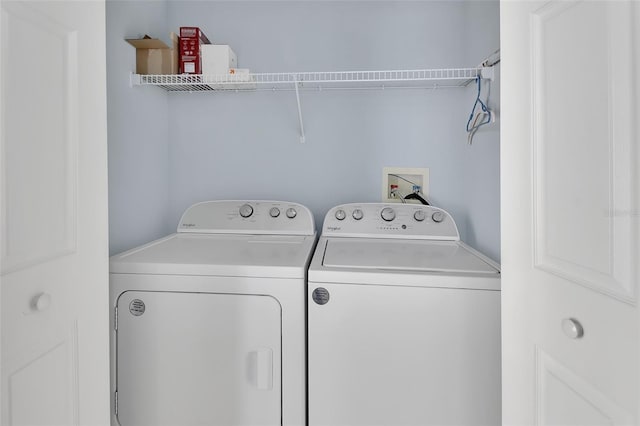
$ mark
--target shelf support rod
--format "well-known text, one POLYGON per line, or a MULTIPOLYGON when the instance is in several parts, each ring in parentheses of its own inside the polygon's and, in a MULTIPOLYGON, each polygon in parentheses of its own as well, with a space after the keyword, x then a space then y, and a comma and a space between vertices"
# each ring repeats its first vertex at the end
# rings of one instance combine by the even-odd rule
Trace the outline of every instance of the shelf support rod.
POLYGON ((297 102, 298 114, 300 129, 300 143, 305 143, 305 135, 302 114, 301 105, 299 91, 299 84, 300 82, 296 79, 295 84, 294 82, 295 88, 296 98, 297 102))

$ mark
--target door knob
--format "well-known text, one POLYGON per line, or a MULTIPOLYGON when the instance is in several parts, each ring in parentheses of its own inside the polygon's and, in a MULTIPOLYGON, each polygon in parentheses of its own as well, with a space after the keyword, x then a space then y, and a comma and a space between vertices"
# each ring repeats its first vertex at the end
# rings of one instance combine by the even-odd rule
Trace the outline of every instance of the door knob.
POLYGON ((572 339, 578 339, 582 338, 584 334, 584 330, 582 326, 579 321, 573 318, 566 318, 562 320, 562 329, 566 336, 572 339))
POLYGON ((50 306, 51 302, 51 295, 43 292, 35 296, 32 300, 32 308, 33 310, 41 312, 45 310, 50 306))

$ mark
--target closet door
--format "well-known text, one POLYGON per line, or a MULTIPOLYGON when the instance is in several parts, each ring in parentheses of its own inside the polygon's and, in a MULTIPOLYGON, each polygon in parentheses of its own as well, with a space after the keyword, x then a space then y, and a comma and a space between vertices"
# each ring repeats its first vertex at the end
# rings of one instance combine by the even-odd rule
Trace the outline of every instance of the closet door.
POLYGON ((117 417, 121 426, 206 425, 233 426, 281 425, 281 308, 277 300, 269 296, 195 293, 126 291, 119 297, 117 305, 117 417))
POLYGON ((640 353, 639 349, 640 219, 640 129, 639 125, 640 5, 637 1, 574 1, 501 2, 502 77, 501 164, 502 179, 503 421, 505 425, 638 425, 639 417, 640 353))
POLYGON ((107 425, 109 421, 107 183, 105 13, 103 1, 2 1, 0 6, 0 224, 1 367, 0 387, 2 425, 107 425))

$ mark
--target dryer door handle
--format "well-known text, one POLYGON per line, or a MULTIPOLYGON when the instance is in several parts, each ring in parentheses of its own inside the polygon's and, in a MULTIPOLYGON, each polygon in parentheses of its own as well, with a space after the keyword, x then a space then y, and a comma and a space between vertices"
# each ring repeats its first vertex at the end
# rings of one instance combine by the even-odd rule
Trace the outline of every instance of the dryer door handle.
POLYGON ((253 374, 251 374, 253 383, 258 390, 272 390, 273 386, 273 351, 269 348, 260 348, 250 353, 250 358, 252 361, 250 367, 253 374))

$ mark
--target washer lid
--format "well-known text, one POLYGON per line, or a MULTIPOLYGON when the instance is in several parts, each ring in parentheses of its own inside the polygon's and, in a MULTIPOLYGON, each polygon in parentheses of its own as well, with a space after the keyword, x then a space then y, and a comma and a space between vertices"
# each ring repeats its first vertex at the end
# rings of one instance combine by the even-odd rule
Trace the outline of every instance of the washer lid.
POLYGON ((112 257, 110 263, 110 273, 160 274, 169 275, 203 275, 290 278, 303 278, 315 243, 315 236, 269 235, 227 235, 178 233, 112 257))
POLYGON ((500 272, 496 268, 456 241, 395 240, 385 239, 345 238, 332 238, 327 241, 323 262, 323 266, 333 268, 356 269, 363 269, 454 273, 467 273, 496 275, 500 272))

